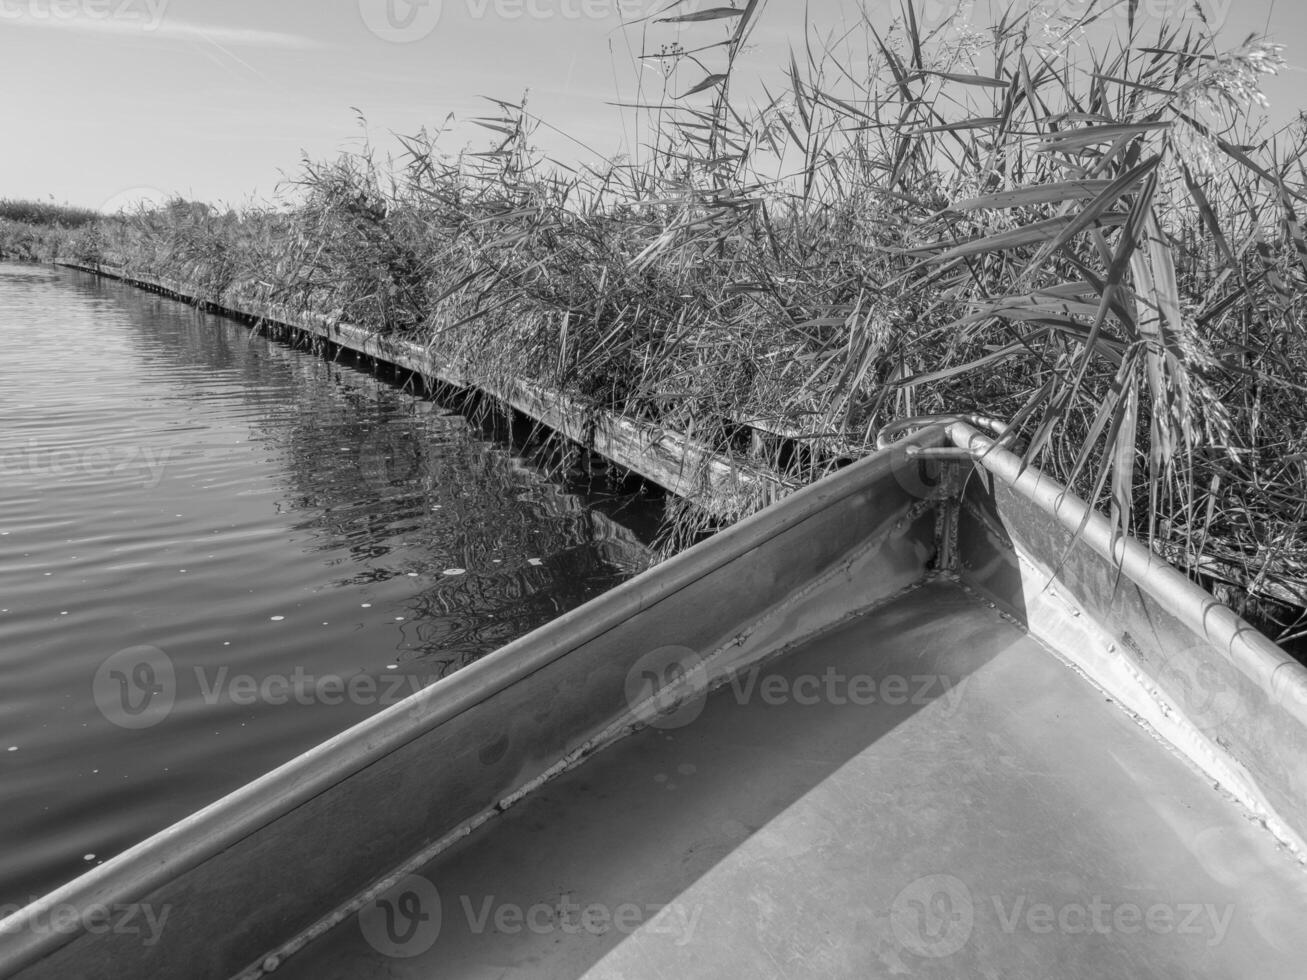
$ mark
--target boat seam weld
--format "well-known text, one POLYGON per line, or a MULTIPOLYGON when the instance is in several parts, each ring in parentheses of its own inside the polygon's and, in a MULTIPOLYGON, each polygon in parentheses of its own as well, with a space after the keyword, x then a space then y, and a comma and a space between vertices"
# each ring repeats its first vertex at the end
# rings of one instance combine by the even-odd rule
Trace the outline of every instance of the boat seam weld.
MULTIPOLYGON (((1307 851, 1300 836, 1278 816, 1274 808, 1265 798, 1256 780, 1235 757, 1226 752, 1188 719, 1156 682, 1117 654, 1112 658, 1160 717, 1156 720, 1147 717, 1123 701, 1122 692, 1113 689, 1090 667, 1047 640, 1042 635, 1000 609, 1000 613, 1111 700, 1127 715, 1180 758, 1200 772, 1218 792, 1235 802, 1251 820, 1261 826, 1302 866, 1307 867, 1307 851), (1159 727, 1159 722, 1174 729, 1170 736, 1159 727)), ((1047 580, 1044 591, 1082 623, 1096 623, 1082 607, 1054 585, 1058 580, 1013 541, 1011 547, 1019 563, 1047 580)), ((1115 654, 1116 644, 1104 629, 1094 630, 1107 654, 1115 654)))

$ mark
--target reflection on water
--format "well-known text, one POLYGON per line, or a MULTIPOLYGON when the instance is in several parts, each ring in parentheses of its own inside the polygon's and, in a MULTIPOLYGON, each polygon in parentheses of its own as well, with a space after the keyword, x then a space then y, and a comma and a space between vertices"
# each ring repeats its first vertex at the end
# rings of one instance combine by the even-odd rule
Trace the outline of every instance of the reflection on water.
POLYGON ((121 285, 40 267, 0 266, 0 585, 0 878, 0 904, 26 901, 377 710, 621 582, 645 566, 657 508, 651 501, 561 485, 462 417, 351 367, 285 348, 234 323, 121 285))

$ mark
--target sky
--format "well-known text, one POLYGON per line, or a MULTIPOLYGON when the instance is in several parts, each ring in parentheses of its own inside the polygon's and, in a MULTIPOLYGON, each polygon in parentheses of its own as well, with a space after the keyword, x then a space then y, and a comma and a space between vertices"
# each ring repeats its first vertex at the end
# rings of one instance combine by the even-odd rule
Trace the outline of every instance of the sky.
MULTIPOLYGON (((0 0, 0 197, 36 198, 111 210, 138 200, 174 196, 236 204, 267 199, 305 156, 322 160, 369 137, 378 147, 393 148, 389 134, 450 126, 440 144, 452 152, 467 144, 482 149, 490 137, 469 121, 494 109, 484 96, 514 101, 529 89, 529 108, 552 126, 537 133, 537 144, 556 157, 575 159, 629 150, 629 115, 612 104, 634 96, 637 71, 658 85, 652 67, 637 68, 635 54, 677 41, 690 48, 721 37, 720 24, 656 24, 646 17, 672 0, 0 0)), ((1307 6, 1302 0, 1198 0, 1233 45, 1254 32, 1284 44, 1291 70, 1267 86, 1276 118, 1291 119, 1307 101, 1307 6)), ((769 0, 741 69, 774 82, 791 45, 802 46, 805 17, 820 32, 837 32, 863 9, 887 25, 899 0, 769 0)), ((1141 16, 1164 17, 1195 0, 1140 0, 1141 16)), ((958 6, 947 0, 917 0, 927 17, 958 6)), ((683 0, 676 13, 724 5, 728 0, 683 0)))

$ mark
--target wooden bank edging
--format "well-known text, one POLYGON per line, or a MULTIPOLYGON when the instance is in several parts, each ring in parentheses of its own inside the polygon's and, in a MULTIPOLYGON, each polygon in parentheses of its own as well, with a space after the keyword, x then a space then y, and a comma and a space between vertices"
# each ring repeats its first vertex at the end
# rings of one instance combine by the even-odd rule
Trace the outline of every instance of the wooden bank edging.
POLYGON ((355 325, 333 321, 324 315, 244 299, 238 307, 225 300, 208 298, 186 283, 102 266, 63 262, 58 265, 125 282, 230 315, 300 332, 462 390, 480 392, 649 481, 719 517, 735 518, 798 488, 767 469, 714 451, 685 435, 589 406, 571 396, 520 380, 503 384, 467 378, 455 365, 414 342, 382 336, 355 325))

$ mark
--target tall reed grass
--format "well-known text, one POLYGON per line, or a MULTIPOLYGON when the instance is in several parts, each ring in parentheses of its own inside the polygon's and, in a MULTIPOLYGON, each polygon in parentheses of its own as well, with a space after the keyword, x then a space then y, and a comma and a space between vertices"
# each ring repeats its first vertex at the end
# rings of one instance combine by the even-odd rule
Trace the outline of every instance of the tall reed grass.
MULTIPOLYGON (((737 79, 765 3, 748 3, 671 14, 704 35, 697 49, 664 43, 640 57, 655 79, 633 102, 643 140, 639 152, 596 168, 548 161, 532 148, 538 122, 525 105, 495 101, 480 122, 495 140, 486 152, 445 154, 431 132, 404 138, 391 158, 370 147, 304 166, 282 207, 226 213, 186 202, 101 222, 55 250, 193 282, 216 296, 288 303, 432 345, 474 379, 529 379, 604 408, 687 433, 721 451, 752 454, 802 484, 873 448, 876 430, 898 416, 971 410, 1012 420, 1027 458, 1072 485, 1175 564, 1218 589, 1287 642, 1307 632, 1307 335, 1302 321, 1307 265, 1305 129, 1259 129, 1260 79, 1283 66, 1278 48, 1257 40, 1222 49, 1200 17, 1145 32, 1132 3, 1080 3, 1068 18, 1044 3, 980 26, 962 15, 926 29, 913 1, 887 29, 868 18, 825 50, 811 38, 791 56, 779 88, 748 99, 737 79)), ((704 515, 682 509, 672 522, 680 542, 707 526, 704 515)))
POLYGON ((72 235, 98 224, 102 215, 92 210, 46 202, 16 199, 0 199, 0 259, 49 261, 58 254, 72 235))

